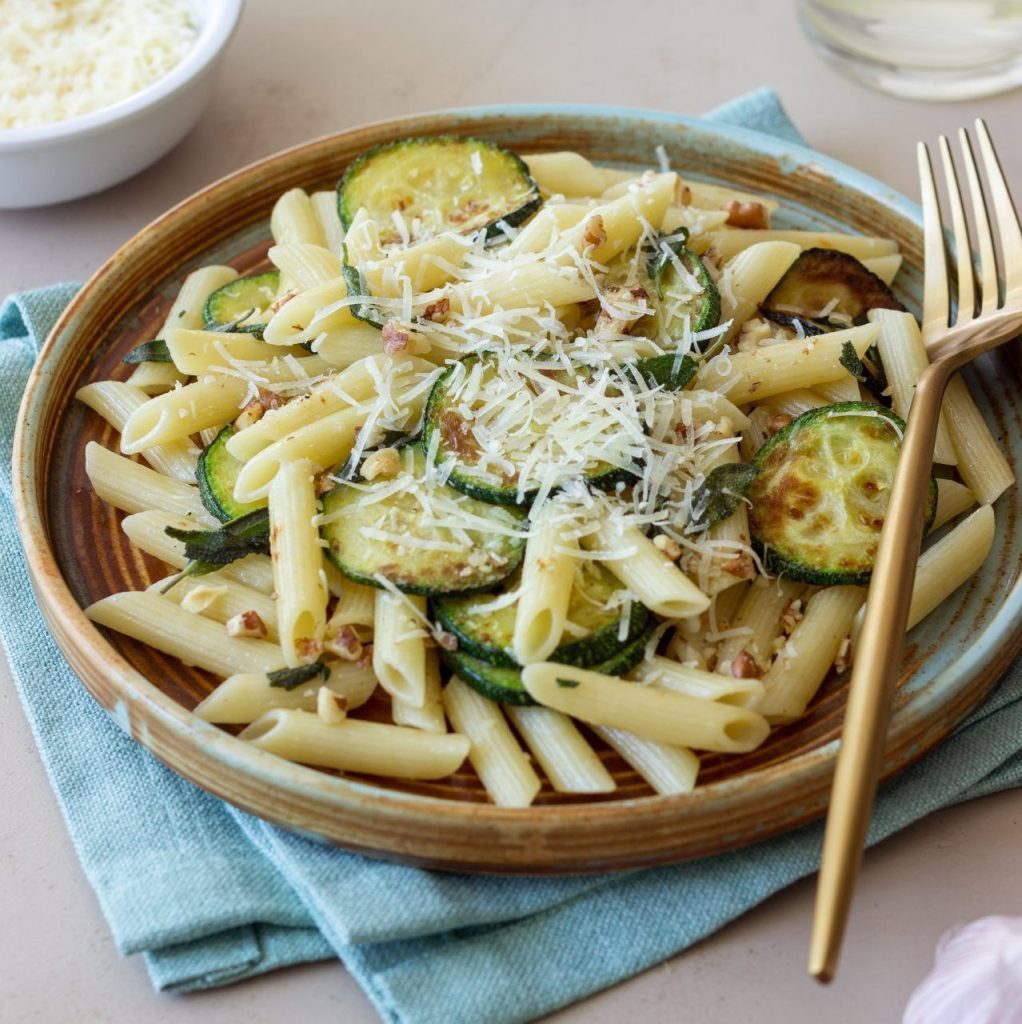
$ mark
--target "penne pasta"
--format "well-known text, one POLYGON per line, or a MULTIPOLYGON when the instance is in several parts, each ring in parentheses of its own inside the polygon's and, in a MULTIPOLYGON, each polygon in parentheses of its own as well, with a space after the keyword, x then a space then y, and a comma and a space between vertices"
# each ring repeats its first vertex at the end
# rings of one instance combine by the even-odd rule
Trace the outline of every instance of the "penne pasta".
POLYGON ((593 725, 595 733, 610 746, 660 795, 676 795, 690 792, 694 789, 700 765, 698 757, 688 748, 669 745, 641 737, 617 728, 593 725))
POLYGON ((453 734, 438 735, 414 729, 350 719, 334 724, 324 723, 317 715, 301 710, 278 710, 268 711, 242 732, 240 738, 260 749, 292 761, 339 770, 410 779, 439 779, 453 774, 463 762, 469 750, 469 741, 464 736, 453 734))
POLYGON ((374 617, 374 638, 372 664, 381 686, 393 697, 414 708, 423 708, 426 702, 426 633, 422 625, 426 618, 426 604, 423 598, 412 595, 404 595, 381 588, 376 594, 374 617))

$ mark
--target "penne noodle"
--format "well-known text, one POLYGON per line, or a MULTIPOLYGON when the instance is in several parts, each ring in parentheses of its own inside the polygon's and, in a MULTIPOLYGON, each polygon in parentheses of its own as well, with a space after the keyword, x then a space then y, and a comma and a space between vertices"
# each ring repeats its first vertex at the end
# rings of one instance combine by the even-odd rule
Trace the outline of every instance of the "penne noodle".
POLYGON ((533 802, 541 787, 540 779, 517 742, 498 705, 486 699, 454 675, 443 690, 442 697, 445 710, 454 729, 470 741, 469 760, 495 805, 507 807, 527 807, 533 802))
POLYGON ((607 726, 593 726, 593 731, 611 747, 660 795, 674 795, 688 793, 694 789, 700 765, 698 757, 687 748, 668 745, 634 735, 623 730, 607 726))
POLYGON ((783 230, 730 229, 725 231, 711 232, 692 240, 697 253, 712 249, 720 260, 726 262, 754 245, 766 242, 782 242, 796 245, 801 250, 818 247, 832 249, 848 253, 859 260, 891 255, 897 253, 897 243, 892 240, 867 236, 813 231, 783 230))
POLYGON ((342 275, 342 266, 340 258, 328 248, 322 245, 307 243, 287 243, 276 245, 270 248, 267 255, 270 260, 289 280, 296 289, 303 290, 316 287, 335 280, 342 275))
POLYGON ((279 641, 287 663, 291 667, 317 660, 321 653, 325 630, 328 593, 325 577, 321 570, 323 556, 319 541, 319 532, 314 520, 317 511, 314 478, 311 464, 299 459, 283 465, 270 486, 268 500, 272 568, 276 598, 279 641))
POLYGON ((965 485, 949 479, 937 479, 937 503, 934 521, 931 530, 935 530, 944 525, 952 519, 976 505, 976 499, 972 491, 965 485))
POLYGON ((199 614, 224 624, 239 615, 248 612, 255 612, 267 629, 266 639, 274 643, 278 642, 276 601, 269 595, 241 583, 221 570, 199 576, 183 577, 171 576, 155 581, 147 589, 185 607, 189 611, 199 614))
POLYGON ((339 215, 337 205, 337 195, 335 190, 314 192, 310 196, 310 203, 322 233, 326 248, 338 258, 343 259, 344 238, 345 234, 339 215))
POLYGON ((85 610, 87 616, 97 624, 115 630, 186 663, 225 678, 240 672, 266 673, 286 666, 279 646, 259 639, 229 637, 222 624, 184 610, 173 601, 152 592, 122 592, 98 601, 85 610))
POLYGON ((446 733, 447 728, 441 696, 441 678, 438 652, 434 649, 426 652, 424 687, 424 700, 421 707, 409 703, 398 697, 391 696, 392 717, 395 724, 415 728, 434 733, 446 733))
MULTIPOLYGON (((120 433, 130 415, 149 400, 149 396, 141 389, 120 381, 101 381, 84 386, 77 391, 75 397, 101 416, 120 433)), ((193 483, 195 479, 198 451, 189 439, 181 439, 165 445, 154 446, 139 454, 157 471, 167 476, 193 483)))
POLYGON ((555 791, 567 793, 606 793, 616 790, 616 783, 599 758, 568 716, 544 707, 505 705, 504 710, 550 782, 555 791))
POLYGON ((429 780, 447 777, 455 772, 465 759, 470 745, 466 737, 454 734, 438 735, 414 729, 350 719, 331 724, 323 722, 319 716, 303 710, 270 710, 240 733, 240 738, 263 750, 289 760, 311 765, 386 777, 429 780))
POLYGON ((731 325, 725 336, 726 341, 738 335, 741 326, 756 310, 799 255, 799 247, 793 243, 782 241, 764 241, 750 246, 725 265, 719 284, 721 300, 721 321, 731 320, 731 325))
POLYGON ((547 662, 526 666, 522 671, 522 681, 530 696, 539 703, 591 724, 619 728, 644 738, 669 745, 721 752, 746 752, 756 748, 764 741, 769 731, 768 723, 760 714, 747 708, 703 699, 676 692, 626 681, 594 671, 547 662))
POLYGON ((414 708, 423 708, 426 702, 426 633, 422 625, 426 620, 426 602, 424 598, 381 589, 376 592, 374 620, 373 668, 382 687, 393 697, 414 708))
POLYGON ((354 710, 366 703, 376 688, 377 682, 371 670, 350 662, 327 662, 329 673, 327 680, 319 678, 290 689, 271 685, 266 673, 238 673, 227 678, 193 709, 196 716, 208 722, 219 724, 250 724, 267 712, 277 709, 312 711, 316 710, 318 690, 323 686, 344 700, 348 711, 354 710))
POLYGON ((632 673, 632 678, 637 681, 705 700, 717 701, 742 707, 755 707, 764 694, 764 684, 757 678, 742 678, 714 673, 683 665, 664 657, 655 656, 640 663, 632 673))
POLYGON ((314 211, 308 195, 301 189, 295 188, 284 193, 277 201, 271 213, 270 226, 274 240, 278 245, 304 243, 320 246, 325 246, 326 241, 317 216, 314 211))
POLYGON ((85 468, 91 484, 98 497, 123 511, 131 513, 154 509, 177 516, 190 517, 197 524, 212 526, 218 523, 203 506, 196 487, 164 475, 105 448, 95 442, 88 442, 85 451, 85 468))

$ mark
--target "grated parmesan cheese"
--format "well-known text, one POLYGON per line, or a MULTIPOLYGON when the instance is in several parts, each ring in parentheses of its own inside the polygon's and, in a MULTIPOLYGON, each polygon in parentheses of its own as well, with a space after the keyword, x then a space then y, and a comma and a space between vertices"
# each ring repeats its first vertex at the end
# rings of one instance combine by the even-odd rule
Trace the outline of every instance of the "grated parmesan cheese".
POLYGON ((4 0, 0 5, 0 22, 4 23, 0 43, 0 129, 23 128, 60 122, 112 106, 151 86, 179 64, 195 43, 198 33, 187 4, 178 0, 4 0))

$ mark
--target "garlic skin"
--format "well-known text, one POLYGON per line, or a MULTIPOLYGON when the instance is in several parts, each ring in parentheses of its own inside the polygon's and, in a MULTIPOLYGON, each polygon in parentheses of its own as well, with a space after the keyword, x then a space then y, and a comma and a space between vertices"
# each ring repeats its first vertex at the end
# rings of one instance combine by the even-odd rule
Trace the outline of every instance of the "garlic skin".
POLYGON ((1022 1024, 1022 917, 989 916, 951 930, 942 936, 936 950, 934 968, 911 995, 901 1024, 1022 1024))

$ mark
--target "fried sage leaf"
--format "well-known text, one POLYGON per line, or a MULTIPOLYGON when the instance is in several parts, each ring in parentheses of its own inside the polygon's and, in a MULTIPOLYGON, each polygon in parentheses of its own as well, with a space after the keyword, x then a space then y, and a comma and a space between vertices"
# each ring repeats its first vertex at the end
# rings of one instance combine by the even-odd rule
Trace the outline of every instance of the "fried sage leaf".
POLYGON ((758 472, 756 466, 740 463, 727 463, 717 467, 710 472, 693 496, 690 518, 687 527, 689 532, 702 532, 731 516, 738 508, 758 472))

